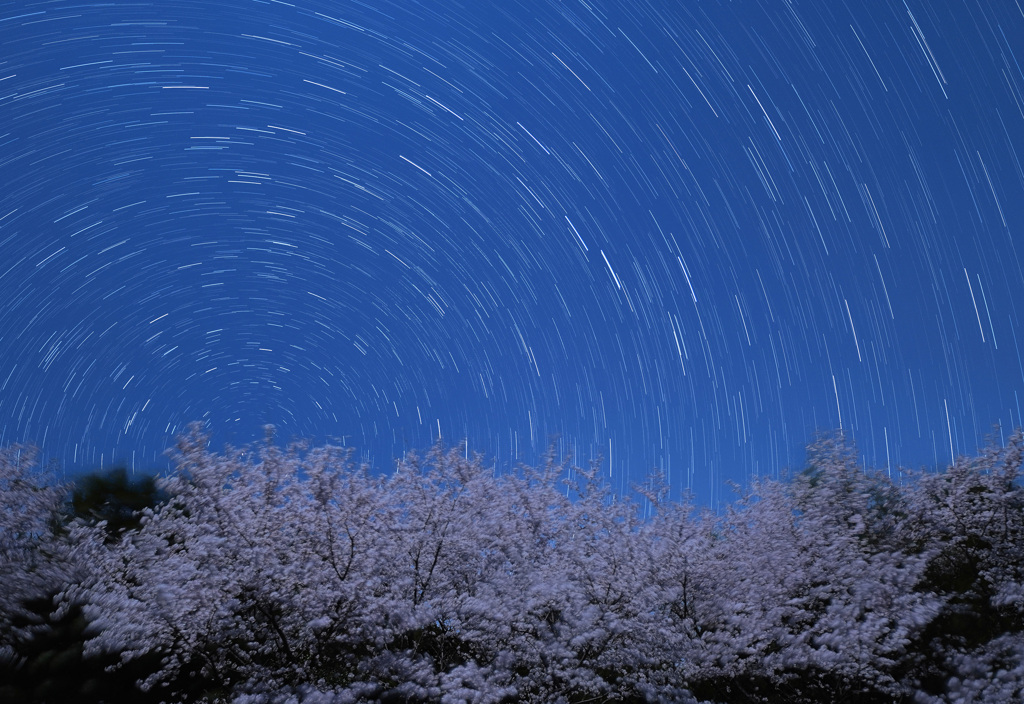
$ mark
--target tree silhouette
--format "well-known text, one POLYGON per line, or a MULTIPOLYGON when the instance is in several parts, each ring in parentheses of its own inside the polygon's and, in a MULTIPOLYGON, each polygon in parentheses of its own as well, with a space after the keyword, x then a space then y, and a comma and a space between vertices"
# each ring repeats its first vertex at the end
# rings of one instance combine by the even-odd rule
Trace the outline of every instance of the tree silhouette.
MULTIPOLYGON (((23 703, 74 701, 83 703, 121 701, 156 702, 158 697, 143 694, 135 684, 158 665, 158 659, 151 655, 117 669, 119 653, 85 653, 85 644, 89 637, 90 620, 86 616, 80 603, 64 600, 61 593, 66 585, 60 583, 40 584, 34 593, 23 594, 11 619, 11 637, 6 649, 0 651, 0 702, 23 703)), ((142 510, 154 508, 166 498, 151 474, 130 480, 126 468, 119 467, 104 473, 97 472, 85 475, 78 480, 63 506, 48 522, 49 531, 38 528, 35 537, 44 554, 60 555, 61 540, 67 536, 77 518, 89 526, 103 525, 104 544, 115 544, 127 531, 139 529, 142 510)), ((62 491, 57 486, 50 491, 62 491)))
POLYGON ((80 519, 92 525, 104 522, 108 543, 118 541, 125 531, 137 529, 140 524, 142 511, 147 508, 154 508, 168 497, 157 486, 156 477, 148 473, 130 479, 126 467, 117 467, 104 473, 95 472, 85 475, 75 482, 75 487, 70 497, 69 520, 80 519))

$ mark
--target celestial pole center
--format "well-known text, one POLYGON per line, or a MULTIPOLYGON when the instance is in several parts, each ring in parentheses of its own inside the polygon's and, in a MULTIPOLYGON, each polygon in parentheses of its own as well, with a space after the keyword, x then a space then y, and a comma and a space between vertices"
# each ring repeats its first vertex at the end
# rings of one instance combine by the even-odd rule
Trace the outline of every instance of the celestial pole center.
POLYGON ((1024 270, 1018 250, 1024 216, 1024 13, 1019 3, 712 1, 327 2, 322 0, 123 3, 18 0, 0 7, 0 443, 33 442, 69 471, 121 462, 153 468, 189 421, 206 421, 216 442, 251 443, 272 423, 279 437, 342 441, 379 468, 442 437, 505 467, 539 460, 550 443, 580 464, 599 458, 614 487, 627 488, 658 466, 675 492, 693 491, 702 504, 728 499, 725 483, 799 467, 804 446, 817 430, 842 429, 875 467, 935 466, 976 450, 996 423, 1005 431, 1021 423, 1024 270))

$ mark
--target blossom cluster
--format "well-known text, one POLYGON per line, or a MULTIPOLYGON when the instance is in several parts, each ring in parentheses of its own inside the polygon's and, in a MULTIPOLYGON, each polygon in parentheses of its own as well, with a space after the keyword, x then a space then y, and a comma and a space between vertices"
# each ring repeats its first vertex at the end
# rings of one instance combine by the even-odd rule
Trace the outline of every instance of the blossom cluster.
POLYGON ((58 522, 64 489, 43 481, 24 447, 0 451, 0 658, 10 673, 32 667, 31 648, 71 612, 82 618, 80 659, 103 664, 104 677, 130 671, 140 701, 309 702, 774 702, 995 702, 1024 697, 1024 492, 1019 475, 1024 444, 1021 433, 939 473, 916 473, 894 482, 887 473, 865 471, 842 435, 824 436, 809 446, 807 469, 783 480, 755 480, 721 513, 667 499, 656 475, 631 497, 613 495, 596 467, 578 468, 551 459, 541 468, 498 473, 456 447, 405 458, 386 476, 354 464, 344 448, 264 445, 215 453, 198 425, 177 444, 174 473, 158 480, 164 499, 138 513, 136 524, 111 532, 108 522, 83 518, 58 522), (42 597, 49 606, 33 619, 25 606, 42 597))

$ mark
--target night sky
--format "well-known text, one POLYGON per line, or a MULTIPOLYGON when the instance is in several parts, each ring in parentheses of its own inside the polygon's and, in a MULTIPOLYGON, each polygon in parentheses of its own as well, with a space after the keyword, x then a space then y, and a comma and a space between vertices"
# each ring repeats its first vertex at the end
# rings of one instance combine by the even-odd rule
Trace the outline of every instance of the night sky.
POLYGON ((280 437, 343 441, 378 468, 443 436, 503 466, 538 460, 552 437, 581 464, 599 456, 617 488, 661 466, 675 491, 691 488, 704 503, 728 498, 724 484, 798 465, 815 430, 843 428, 876 467, 935 466, 977 449, 997 423, 1005 432, 1021 423, 1024 328, 1024 8, 1019 0, 762 0, 400 0, 172 0, 100 3, 11 0, 0 4, 0 444, 32 441, 69 471, 124 461, 139 467, 167 466, 162 453, 191 420, 207 421, 216 446, 256 441, 270 422, 280 437))

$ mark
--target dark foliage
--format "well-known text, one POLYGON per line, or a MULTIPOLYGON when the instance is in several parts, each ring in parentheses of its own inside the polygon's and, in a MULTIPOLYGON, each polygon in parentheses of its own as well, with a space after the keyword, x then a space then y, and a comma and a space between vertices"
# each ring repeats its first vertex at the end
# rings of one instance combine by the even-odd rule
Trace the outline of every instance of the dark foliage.
POLYGON ((125 467, 117 467, 106 472, 97 472, 84 475, 75 481, 68 508, 67 520, 80 519, 91 524, 104 523, 108 543, 119 539, 125 531, 139 528, 142 510, 155 507, 166 499, 167 495, 158 488, 156 476, 144 473, 132 479, 125 467))

